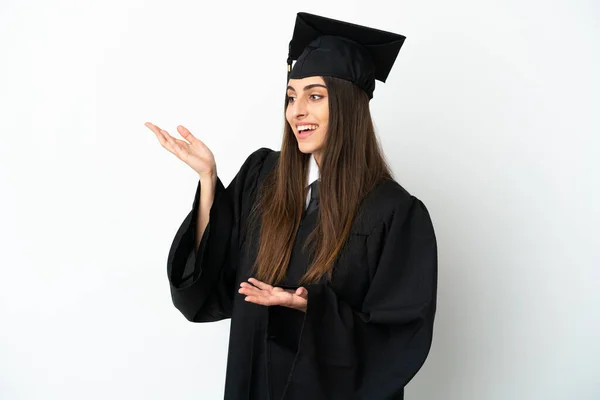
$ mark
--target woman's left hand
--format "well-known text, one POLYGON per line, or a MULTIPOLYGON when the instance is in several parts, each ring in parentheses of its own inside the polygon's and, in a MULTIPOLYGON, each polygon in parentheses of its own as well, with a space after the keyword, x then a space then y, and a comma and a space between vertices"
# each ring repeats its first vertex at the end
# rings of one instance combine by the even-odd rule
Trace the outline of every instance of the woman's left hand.
POLYGON ((245 300, 256 304, 268 306, 278 305, 296 309, 306 313, 308 292, 306 288, 300 287, 296 290, 274 287, 270 285, 253 278, 249 278, 247 282, 242 282, 240 285, 239 293, 247 296, 245 300))

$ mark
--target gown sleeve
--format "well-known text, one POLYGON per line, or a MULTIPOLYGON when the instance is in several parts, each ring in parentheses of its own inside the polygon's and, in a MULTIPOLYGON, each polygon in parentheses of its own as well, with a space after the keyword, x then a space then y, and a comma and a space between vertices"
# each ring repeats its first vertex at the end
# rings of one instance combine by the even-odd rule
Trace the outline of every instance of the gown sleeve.
POLYGON ((285 399, 363 399, 367 400, 403 399, 404 388, 425 362, 432 342, 433 324, 436 307, 437 275, 437 244, 430 216, 424 204, 411 195, 408 200, 401 201, 390 218, 369 235, 367 242, 369 267, 373 272, 369 288, 360 309, 356 310, 339 298, 328 283, 308 285, 308 301, 294 367, 288 383, 285 399))
POLYGON ((226 189, 218 177, 217 179, 214 198, 210 211, 208 224, 203 234, 197 252, 194 249, 201 185, 199 181, 192 208, 177 231, 169 251, 167 263, 167 272, 173 304, 190 322, 211 322, 231 317, 236 273, 237 269, 241 227, 247 211, 251 205, 260 170, 266 157, 273 150, 266 148, 260 148, 248 157, 226 189))

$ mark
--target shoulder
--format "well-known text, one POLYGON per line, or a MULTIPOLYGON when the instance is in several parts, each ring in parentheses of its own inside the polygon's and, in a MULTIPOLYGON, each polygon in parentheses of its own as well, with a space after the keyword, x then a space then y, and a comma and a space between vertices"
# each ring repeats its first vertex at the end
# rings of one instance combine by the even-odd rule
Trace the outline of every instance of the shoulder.
POLYGON ((393 221, 404 220, 408 214, 416 212, 427 211, 423 203, 395 180, 391 179, 386 179, 381 181, 369 192, 363 197, 356 220, 356 227, 354 230, 365 234, 369 234, 378 228, 382 228, 389 227, 393 221))
POLYGON ((274 166, 280 152, 265 147, 261 147, 250 154, 246 159, 234 179, 237 185, 245 192, 254 192, 258 184, 274 166))
POLYGON ((273 159, 279 156, 280 151, 275 151, 269 148, 265 147, 261 147, 250 154, 245 161, 244 165, 259 165, 270 159, 273 159))
POLYGON ((246 159, 240 169, 239 174, 242 175, 246 175, 252 177, 258 175, 261 171, 265 169, 267 163, 269 165, 274 165, 277 158, 280 152, 265 147, 261 147, 250 154, 246 159))

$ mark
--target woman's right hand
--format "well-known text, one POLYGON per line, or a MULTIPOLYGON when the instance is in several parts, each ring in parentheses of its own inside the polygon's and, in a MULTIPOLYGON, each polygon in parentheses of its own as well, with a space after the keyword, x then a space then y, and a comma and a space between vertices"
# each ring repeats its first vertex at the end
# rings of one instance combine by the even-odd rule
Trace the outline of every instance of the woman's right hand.
POLYGON ((177 129, 180 134, 185 140, 177 139, 171 136, 168 132, 149 122, 145 122, 145 126, 152 130, 157 137, 161 145, 166 149, 188 165, 198 174, 201 179, 208 178, 214 178, 216 175, 216 165, 213 153, 204 143, 195 137, 183 126, 179 125, 177 129))

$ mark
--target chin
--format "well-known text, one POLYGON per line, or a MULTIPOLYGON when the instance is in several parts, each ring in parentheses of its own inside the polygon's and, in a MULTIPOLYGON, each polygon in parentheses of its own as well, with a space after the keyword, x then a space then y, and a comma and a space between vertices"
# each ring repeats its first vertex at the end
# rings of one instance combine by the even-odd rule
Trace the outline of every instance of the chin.
POLYGON ((300 143, 299 141, 298 146, 299 151, 305 154, 311 154, 318 150, 319 149, 318 146, 308 143, 300 143))

